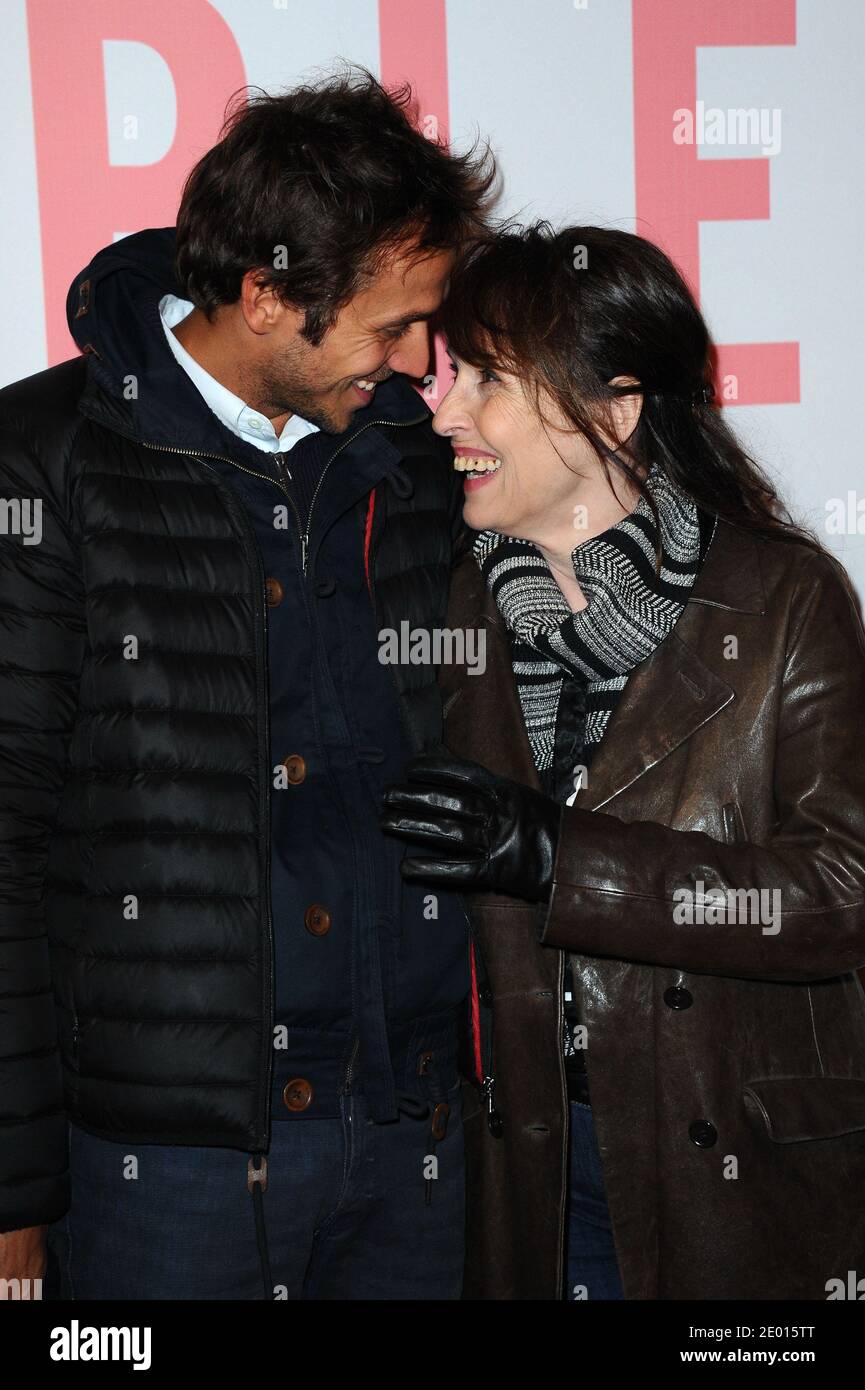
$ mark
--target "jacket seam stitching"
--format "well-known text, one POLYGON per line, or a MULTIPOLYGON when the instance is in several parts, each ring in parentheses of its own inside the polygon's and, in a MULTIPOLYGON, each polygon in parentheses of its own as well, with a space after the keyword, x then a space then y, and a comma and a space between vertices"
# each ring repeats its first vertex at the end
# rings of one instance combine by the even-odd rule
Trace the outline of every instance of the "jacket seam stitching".
POLYGON ((813 1039, 822 1077, 825 1076, 825 1069, 817 1035, 811 986, 809 982, 807 990, 809 1008, 813 1039))

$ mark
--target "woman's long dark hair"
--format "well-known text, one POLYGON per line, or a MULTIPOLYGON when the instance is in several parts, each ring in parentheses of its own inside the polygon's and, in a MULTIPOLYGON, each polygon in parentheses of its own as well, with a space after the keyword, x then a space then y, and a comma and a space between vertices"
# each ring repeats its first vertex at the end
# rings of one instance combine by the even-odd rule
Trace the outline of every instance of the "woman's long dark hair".
POLYGON ((656 507, 637 470, 656 464, 702 508, 763 537, 795 541, 830 555, 814 533, 794 523, 768 477, 742 447, 718 408, 701 399, 710 385, 713 350, 706 324, 678 270, 656 245, 632 233, 592 226, 571 226, 557 231, 545 220, 524 227, 511 223, 473 246, 454 270, 441 319, 451 353, 479 369, 504 370, 520 377, 542 418, 541 393, 545 392, 596 451, 610 481, 609 464, 620 470, 643 495, 657 517, 656 507), (643 401, 639 422, 630 439, 615 451, 607 446, 596 428, 602 422, 614 438, 609 402, 631 388, 608 385, 618 375, 636 378, 643 401))

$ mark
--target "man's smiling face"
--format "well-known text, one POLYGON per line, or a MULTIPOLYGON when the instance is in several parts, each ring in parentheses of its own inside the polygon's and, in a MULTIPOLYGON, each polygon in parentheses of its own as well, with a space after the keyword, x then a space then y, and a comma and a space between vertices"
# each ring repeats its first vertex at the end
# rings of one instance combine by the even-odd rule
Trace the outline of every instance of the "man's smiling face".
POLYGON ((316 347, 298 333, 302 312, 288 308, 268 335, 267 352, 257 363, 257 395, 269 416, 298 415, 330 434, 345 432, 356 414, 374 402, 375 386, 397 371, 411 377, 423 377, 430 363, 429 320, 441 305, 454 259, 453 251, 435 251, 415 260, 412 245, 401 247, 385 261, 371 281, 342 308, 335 323, 316 347))

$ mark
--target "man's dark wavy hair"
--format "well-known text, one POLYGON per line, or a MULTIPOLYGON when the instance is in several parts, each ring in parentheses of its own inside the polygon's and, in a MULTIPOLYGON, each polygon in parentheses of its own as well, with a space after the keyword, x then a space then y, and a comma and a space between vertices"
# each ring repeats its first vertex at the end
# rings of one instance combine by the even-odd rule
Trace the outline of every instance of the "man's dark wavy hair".
POLYGON ((305 310, 303 335, 316 346, 344 306, 367 282, 391 252, 411 240, 418 256, 467 246, 484 229, 496 168, 488 146, 477 141, 466 154, 456 155, 418 131, 410 83, 388 92, 367 69, 349 63, 344 70, 278 95, 244 90, 233 97, 219 142, 200 159, 186 179, 177 220, 176 269, 188 298, 210 318, 217 307, 239 299, 243 275, 256 268, 283 300, 305 310))

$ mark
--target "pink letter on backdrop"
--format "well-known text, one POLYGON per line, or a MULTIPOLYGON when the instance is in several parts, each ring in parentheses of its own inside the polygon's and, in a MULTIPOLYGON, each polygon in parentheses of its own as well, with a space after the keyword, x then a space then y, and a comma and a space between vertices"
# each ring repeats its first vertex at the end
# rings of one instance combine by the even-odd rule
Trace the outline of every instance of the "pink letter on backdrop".
POLYGON ((229 27, 207 0, 146 0, 76 0, 75 5, 57 5, 54 0, 27 0, 49 365, 72 355, 73 347, 65 322, 65 301, 69 283, 101 247, 110 243, 115 233, 174 224, 182 181, 192 164, 217 139, 228 97, 247 82, 241 56, 229 27), (154 48, 170 68, 176 92, 177 127, 170 151, 154 165, 113 167, 109 162, 102 42, 106 40, 134 41, 154 48))
MULTIPOLYGON (((696 48, 702 46, 773 45, 795 43, 795 0, 729 0, 721 5, 702 0, 633 0, 634 94, 637 228, 659 243, 685 275, 695 295, 699 297, 699 221, 769 218, 769 166, 766 158, 726 159, 698 159, 698 145, 673 143, 674 112, 683 108, 694 113, 697 99, 696 48)), ((726 378, 738 381, 736 404, 793 403, 800 399, 798 342, 719 346, 717 368, 719 396, 726 378)))
MULTIPOLYGON (((380 81, 388 88, 410 80, 417 103, 421 129, 430 136, 446 143, 449 137, 449 112, 445 0, 429 0, 416 4, 407 4, 405 0, 379 0, 380 60, 380 81)), ((449 367, 441 336, 437 334, 435 342, 435 379, 431 387, 423 393, 431 409, 435 410, 449 383, 449 367)))

